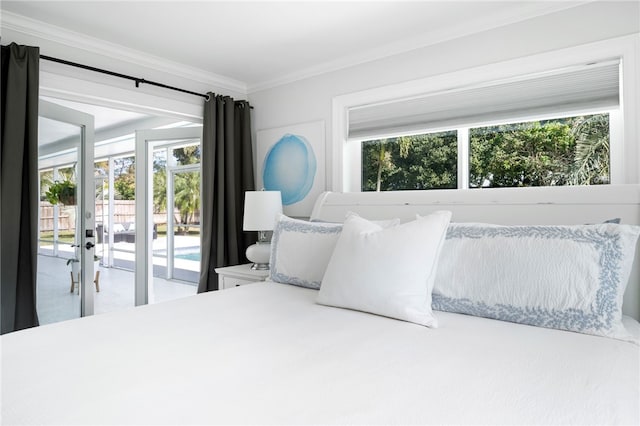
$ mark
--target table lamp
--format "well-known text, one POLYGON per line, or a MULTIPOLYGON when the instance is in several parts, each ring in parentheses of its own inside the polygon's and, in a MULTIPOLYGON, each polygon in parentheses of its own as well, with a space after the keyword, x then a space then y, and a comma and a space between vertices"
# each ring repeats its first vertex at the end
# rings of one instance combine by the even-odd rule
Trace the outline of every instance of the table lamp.
POLYGON ((282 199, 280 191, 266 191, 249 191, 245 192, 244 214, 243 227, 243 231, 258 231, 258 242, 248 247, 246 251, 246 258, 253 262, 252 269, 257 270, 269 270, 270 248, 270 241, 267 241, 267 231, 272 231, 278 214, 282 213, 282 199))

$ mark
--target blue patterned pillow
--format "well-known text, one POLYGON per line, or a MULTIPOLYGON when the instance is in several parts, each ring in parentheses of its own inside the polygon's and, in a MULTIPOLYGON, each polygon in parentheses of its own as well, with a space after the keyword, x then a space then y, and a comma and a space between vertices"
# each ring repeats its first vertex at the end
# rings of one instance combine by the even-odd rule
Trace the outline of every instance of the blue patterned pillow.
POLYGON ((328 223, 316 223, 290 218, 284 215, 280 215, 276 223, 271 242, 270 271, 270 279, 277 282, 290 284, 319 290, 321 281, 342 229, 342 224, 328 223))
POLYGON ((456 223, 450 225, 440 259, 434 288, 432 305, 435 310, 461 313, 531 325, 626 339, 628 334, 621 321, 622 299, 629 278, 640 226, 606 224, 567 226, 506 226, 456 223))

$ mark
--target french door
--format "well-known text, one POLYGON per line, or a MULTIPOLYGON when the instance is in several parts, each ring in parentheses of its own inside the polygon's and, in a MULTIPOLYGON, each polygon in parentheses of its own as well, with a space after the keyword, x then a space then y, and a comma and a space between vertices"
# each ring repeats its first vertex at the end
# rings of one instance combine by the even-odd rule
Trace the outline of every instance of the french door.
POLYGON ((49 323, 94 314, 94 282, 95 206, 94 159, 94 119, 91 115, 49 102, 40 99, 39 108, 39 170, 40 202, 38 227, 39 247, 37 282, 37 307, 41 324, 49 323))
POLYGON ((179 297, 196 293, 199 273, 199 260, 201 242, 199 221, 201 176, 200 169, 200 145, 202 127, 191 127, 136 131, 136 166, 135 277, 135 306, 159 301, 167 297, 179 297), (162 296, 154 290, 154 265, 157 274, 168 280, 180 280, 186 283, 178 294, 175 290, 171 296, 162 296), (161 229, 155 221, 154 217, 160 217, 161 229))

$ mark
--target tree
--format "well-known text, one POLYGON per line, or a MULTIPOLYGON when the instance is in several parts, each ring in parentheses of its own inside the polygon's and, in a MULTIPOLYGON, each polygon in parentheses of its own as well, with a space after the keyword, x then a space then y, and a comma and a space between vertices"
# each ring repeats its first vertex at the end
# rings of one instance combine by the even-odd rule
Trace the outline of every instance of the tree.
MULTIPOLYGON (((200 172, 178 172, 174 174, 174 205, 170 210, 177 209, 179 216, 177 223, 183 226, 178 226, 177 233, 186 233, 190 227, 184 226, 193 223, 195 214, 200 208, 200 172)), ((153 189, 154 207, 154 212, 158 213, 167 211, 167 164, 165 150, 154 155, 154 161, 153 165, 154 171, 153 179, 154 183, 153 189)), ((179 148, 175 148, 171 150, 172 154, 178 165, 198 164, 200 160, 200 147, 196 145, 179 148)))
POLYGON ((362 191, 375 191, 452 188, 457 186, 457 137, 455 131, 432 134, 425 134, 365 142, 362 146, 362 191))
POLYGON ((610 160, 609 114, 599 114, 597 115, 582 117, 577 117, 573 125, 572 132, 576 140, 575 155, 571 183, 576 185, 585 184, 605 184, 610 182, 610 160))
POLYGON ((135 200, 135 176, 132 171, 131 173, 123 174, 114 179, 115 198, 121 200, 135 200))
MULTIPOLYGON (((469 130, 470 148, 470 187, 511 187, 597 184, 609 183, 609 118, 608 113, 576 117, 473 128, 469 130)), ((455 131, 432 134, 426 134, 400 138, 390 138, 364 142, 362 146, 362 191, 450 188, 457 188, 457 135, 455 131)))
POLYGON ((115 199, 126 200, 135 200, 135 157, 123 157, 114 159, 114 191, 115 189, 114 197, 115 199))
POLYGON ((572 135, 570 125, 563 122, 554 121, 550 122, 530 122, 470 129, 470 187, 510 187, 566 185, 570 178, 570 167, 575 147, 575 139, 572 135))
POLYGON ((609 183, 609 122, 608 113, 545 121, 540 121, 470 129, 470 186, 475 187, 511 187, 534 186, 575 185, 609 183))
POLYGON ((153 165, 153 195, 154 213, 161 213, 166 212, 166 206, 167 202, 166 193, 166 157, 163 150, 160 152, 154 152, 153 165))
POLYGON ((196 164, 200 162, 201 155, 200 154, 200 146, 198 145, 185 146, 187 147, 177 148, 173 149, 173 155, 176 159, 178 165, 196 164))
MULTIPOLYGON (((193 223, 194 213, 200 209, 200 172, 184 172, 175 174, 174 187, 174 202, 179 211, 180 217, 179 224, 186 225, 193 223)), ((177 232, 188 232, 188 226, 180 226, 177 232)))

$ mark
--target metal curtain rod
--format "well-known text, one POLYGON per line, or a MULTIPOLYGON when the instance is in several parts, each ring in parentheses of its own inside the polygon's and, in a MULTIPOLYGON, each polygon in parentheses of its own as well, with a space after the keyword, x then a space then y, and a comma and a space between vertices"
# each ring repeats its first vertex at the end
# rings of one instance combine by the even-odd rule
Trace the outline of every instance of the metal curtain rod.
MULTIPOLYGON (((142 84, 147 84, 196 96, 199 96, 209 100, 209 94, 203 94, 172 86, 166 85, 162 83, 151 81, 136 77, 90 66, 57 58, 40 54, 40 58, 46 60, 63 64, 108 75, 130 80, 134 81, 137 88, 142 84)), ((251 105, 250 109, 254 109, 251 105)))

